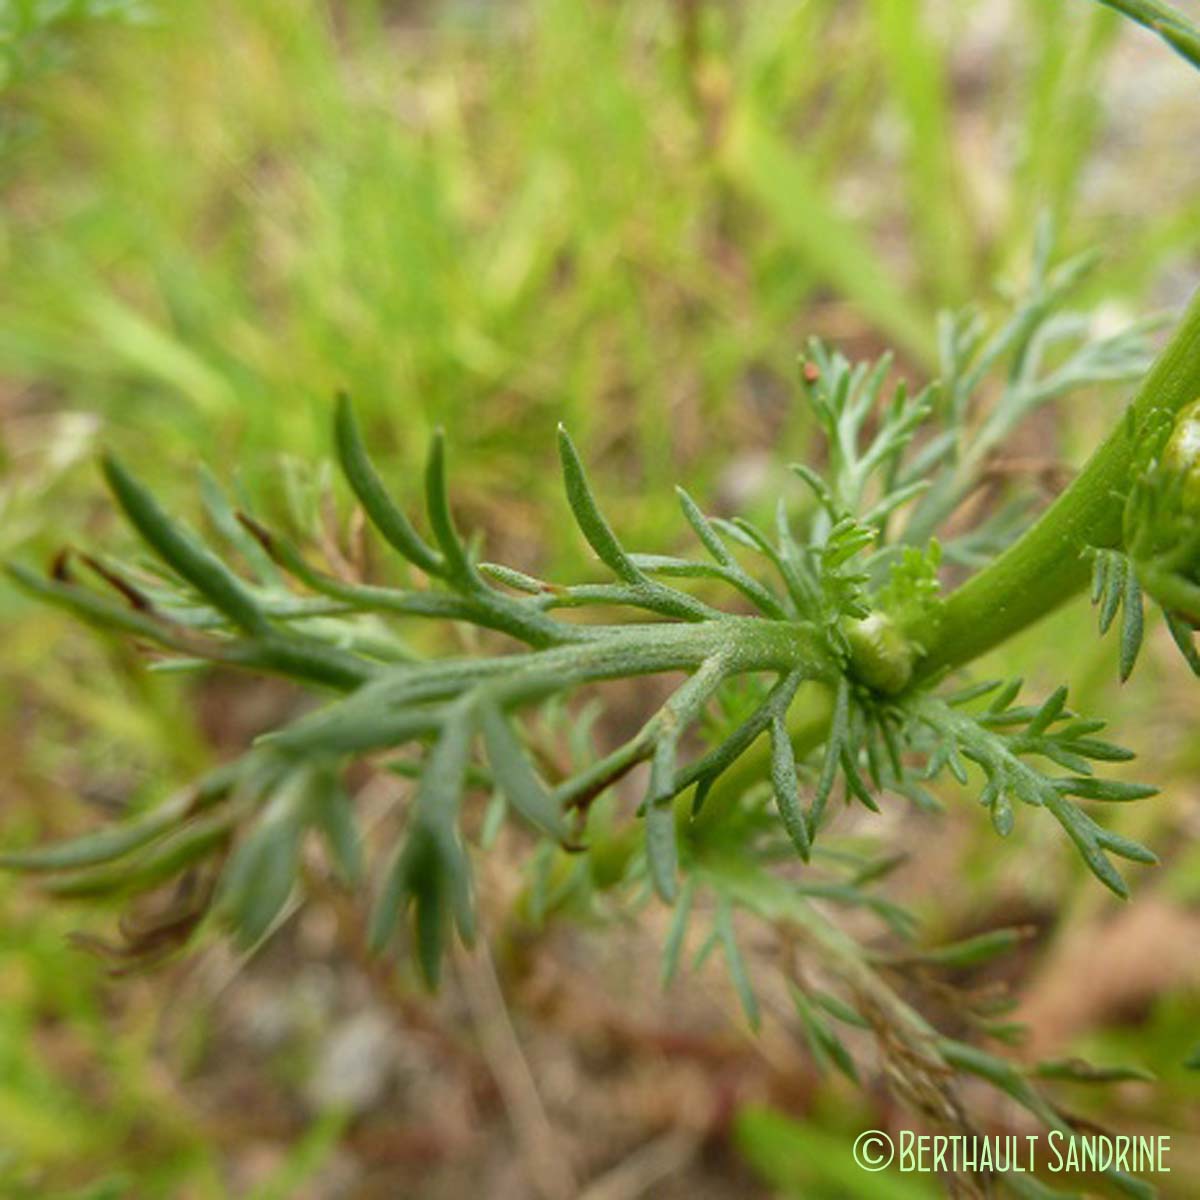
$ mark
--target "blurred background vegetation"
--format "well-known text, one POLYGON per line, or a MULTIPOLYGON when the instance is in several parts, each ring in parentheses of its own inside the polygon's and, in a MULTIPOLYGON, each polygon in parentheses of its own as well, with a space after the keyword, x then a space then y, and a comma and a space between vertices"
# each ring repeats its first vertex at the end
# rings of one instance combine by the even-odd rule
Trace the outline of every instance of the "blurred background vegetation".
MULTIPOLYGON (((100 443, 118 448, 182 511, 197 513, 200 463, 299 525, 328 508, 327 429, 334 390, 350 390, 399 493, 409 495, 430 428, 447 427, 464 522, 485 529, 491 556, 555 576, 584 560, 562 517, 552 453, 555 421, 568 423, 629 542, 671 550, 681 537, 671 486, 680 479, 714 508, 766 508, 811 434, 793 394, 796 352, 814 332, 861 356, 892 346, 914 381, 935 371, 935 313, 968 300, 990 309, 1022 278, 1038 213, 1054 214, 1065 251, 1098 246, 1103 261, 1085 289, 1099 327, 1179 306, 1200 266, 1200 80, 1148 34, 1081 0, 763 0, 751 6, 712 0, 446 0, 2 0, 0 11, 0 554, 43 560, 67 540, 120 538, 91 464, 100 443)), ((718 973, 662 996, 644 965, 662 935, 652 923, 545 930, 494 964, 464 963, 442 996, 427 1000, 406 976, 364 964, 341 900, 304 908, 249 961, 216 944, 166 972, 114 982, 67 935, 105 920, 41 902, 28 884, 0 877, 0 1195, 120 1197, 507 1197, 929 1196, 927 1181, 858 1173, 847 1156, 855 1132, 898 1119, 885 1092, 823 1077, 787 1028, 750 1037, 718 973), (573 1183, 547 1167, 559 1150, 572 1162, 573 1183)), ((872 828, 895 843, 923 840, 922 868, 894 882, 941 936, 1025 920, 1039 935, 1008 974, 1039 1052, 1133 1058, 1159 1074, 1076 1107, 1112 1129, 1175 1135, 1167 1195, 1188 1196, 1200 1176, 1200 1076, 1179 1064, 1200 1023, 1196 941, 1200 928, 1200 749, 1187 718, 1195 695, 1165 652, 1118 693, 1111 644, 1096 642, 1085 605, 1074 605, 1005 649, 1006 670, 1051 686, 1064 659, 1079 707, 1108 713, 1166 795, 1131 832, 1173 855, 1122 910, 1031 823, 1003 848, 969 812, 872 828)), ((104 642, 0 589, 0 840, 10 844, 67 832, 164 794, 288 710, 286 688, 147 674, 131 649, 104 642)), ((1099 391, 1048 418, 1000 470, 1079 463, 1123 398, 1099 391)))

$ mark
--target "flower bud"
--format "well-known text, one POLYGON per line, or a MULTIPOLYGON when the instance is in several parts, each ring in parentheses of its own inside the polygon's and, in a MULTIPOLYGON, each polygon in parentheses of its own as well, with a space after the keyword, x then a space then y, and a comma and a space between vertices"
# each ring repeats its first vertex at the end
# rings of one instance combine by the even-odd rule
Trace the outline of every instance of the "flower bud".
POLYGON ((844 628, 851 653, 851 667, 860 680, 876 690, 888 694, 895 694, 903 690, 911 679, 914 661, 914 647, 886 614, 876 611, 865 618, 847 622, 844 628))
POLYGON ((1183 475, 1182 499, 1186 510, 1200 514, 1200 398, 1182 410, 1176 418, 1173 430, 1163 450, 1161 464, 1165 470, 1183 475))

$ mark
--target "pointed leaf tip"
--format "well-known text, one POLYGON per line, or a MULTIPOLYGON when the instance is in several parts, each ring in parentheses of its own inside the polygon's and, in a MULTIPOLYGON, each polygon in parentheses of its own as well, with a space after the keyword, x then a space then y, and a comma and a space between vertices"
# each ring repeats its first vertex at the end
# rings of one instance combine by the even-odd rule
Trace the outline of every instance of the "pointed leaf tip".
POLYGON ((457 531, 451 510, 446 474, 445 440, 443 431, 439 425, 431 434, 426 462, 425 477, 426 505, 429 523, 442 557, 445 577, 460 587, 469 588, 475 582, 476 574, 466 547, 457 531))
POLYGON ((114 454, 106 451, 101 457, 102 471, 117 503, 133 527, 162 560, 235 624, 254 635, 268 632, 269 625, 255 598, 240 579, 198 538, 166 511, 152 492, 126 468, 114 454))
POLYGON ((337 456, 346 479, 370 520, 386 541, 406 559, 430 575, 441 577, 444 573, 444 565, 440 555, 424 541, 389 494, 371 462, 350 402, 345 393, 338 393, 335 410, 334 433, 337 456))

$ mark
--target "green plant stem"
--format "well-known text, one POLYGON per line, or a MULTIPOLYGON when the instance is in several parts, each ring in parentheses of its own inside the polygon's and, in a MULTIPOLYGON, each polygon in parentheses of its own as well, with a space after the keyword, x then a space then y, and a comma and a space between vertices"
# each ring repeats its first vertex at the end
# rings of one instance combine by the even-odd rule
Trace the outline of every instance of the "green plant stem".
POLYGON ((1096 0, 1102 4, 1117 11, 1158 35, 1179 54, 1196 67, 1200 67, 1200 31, 1178 10, 1160 0, 1096 0))
MULTIPOLYGON (((1132 407, 1132 420, 1123 420, 1092 457, 1075 481, 1025 534, 989 566, 977 573, 947 598, 938 631, 928 636, 929 651, 915 668, 918 681, 941 670, 964 665, 1041 618, 1085 588, 1091 570, 1082 552, 1089 546, 1113 546, 1120 541, 1123 497, 1138 423, 1153 408, 1177 412, 1200 395, 1200 295, 1198 291, 1169 342, 1142 383, 1132 407)), ((833 707, 829 687, 814 680, 800 690, 806 702, 791 704, 787 726, 798 757, 803 757, 824 741, 833 707)), ((748 781, 766 778, 768 751, 763 737, 713 787, 697 820, 717 820, 748 781)))
POLYGON ((1060 606, 1086 586, 1091 570, 1083 552, 1089 547, 1112 547, 1120 544, 1122 510, 1138 432, 1144 418, 1155 408, 1175 413, 1200 396, 1200 296, 1197 292, 1172 337, 1140 387, 1127 419, 1121 421, 1072 483, 1030 529, 992 563, 972 577, 947 598, 939 628, 928 644, 930 649, 917 668, 917 678, 966 664, 1060 606))
POLYGON ((665 623, 653 625, 654 640, 647 639, 647 625, 593 627, 598 637, 580 646, 556 647, 524 655, 407 665, 387 671, 331 709, 321 710, 294 725, 263 737, 279 750, 311 751, 316 744, 333 753, 379 749, 426 736, 440 728, 447 712, 435 705, 460 702, 471 694, 508 709, 535 703, 553 694, 603 680, 679 672, 691 674, 709 665, 719 666, 723 675, 800 672, 805 678, 832 681, 838 670, 817 632, 805 624, 732 616, 696 623, 665 623))

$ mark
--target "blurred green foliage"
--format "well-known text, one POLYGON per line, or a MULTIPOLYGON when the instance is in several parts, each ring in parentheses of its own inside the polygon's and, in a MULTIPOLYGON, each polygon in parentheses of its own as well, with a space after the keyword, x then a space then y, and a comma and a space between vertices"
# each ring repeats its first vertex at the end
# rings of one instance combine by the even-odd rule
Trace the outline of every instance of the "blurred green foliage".
MULTIPOLYGON (((579 4, 549 0, 514 6, 310 5, 177 1, 140 26, 93 29, 58 75, 12 91, 9 102, 38 120, 39 135, 8 156, 0 257, 7 285, 0 303, 0 372, 110 421, 106 436, 166 465, 239 447, 240 462, 281 450, 309 455, 321 447, 332 389, 343 385, 369 413, 382 446, 409 467, 431 424, 445 423, 483 489, 526 473, 533 435, 565 416, 589 458, 617 458, 651 493, 683 471, 706 480, 734 447, 786 418, 786 389, 800 333, 836 333, 852 315, 861 337, 879 337, 927 364, 936 306, 985 294, 992 276, 1025 248, 1038 207, 1070 208, 1102 114, 1093 89, 1113 40, 1115 17, 1088 8, 1034 3, 1015 14, 1029 49, 979 68, 967 85, 999 88, 982 117, 1014 143, 1015 174, 1009 194, 977 200, 960 154, 947 51, 970 32, 971 4, 942 25, 913 0, 865 5, 579 4)), ((1113 272, 1143 261, 1154 227, 1195 210, 1195 196, 1180 195, 1132 238, 1112 245, 1113 272)), ((1099 212, 1069 224, 1073 240, 1093 240, 1118 214, 1099 212)))

